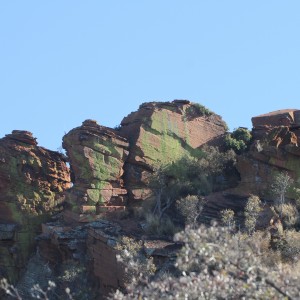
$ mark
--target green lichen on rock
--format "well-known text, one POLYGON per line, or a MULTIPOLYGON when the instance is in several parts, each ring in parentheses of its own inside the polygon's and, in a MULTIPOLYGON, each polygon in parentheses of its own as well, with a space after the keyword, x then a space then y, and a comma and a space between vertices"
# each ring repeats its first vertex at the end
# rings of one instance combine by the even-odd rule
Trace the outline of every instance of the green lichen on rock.
POLYGON ((67 200, 70 204, 72 211, 80 211, 82 205, 96 205, 96 203, 102 203, 103 205, 108 203, 113 194, 119 194, 115 187, 122 191, 122 178, 124 161, 127 156, 127 150, 128 144, 125 138, 119 136, 117 131, 98 125, 96 121, 90 120, 85 120, 81 126, 74 129, 64 136, 63 141, 63 145, 66 150, 71 163, 74 180, 74 186, 67 194, 67 200))
POLYGON ((47 221, 52 213, 60 209, 56 206, 63 200, 62 192, 68 188, 70 184, 70 177, 69 170, 63 157, 58 153, 37 146, 35 139, 30 132, 22 131, 13 131, 12 134, 7 135, 0 140, 0 186, 1 190, 0 199, 0 217, 1 223, 9 225, 15 228, 7 241, 0 239, 0 252, 5 254, 0 260, 0 269, 10 280, 15 281, 18 277, 34 248, 36 235, 41 229, 41 223, 47 221), (7 250, 7 245, 10 245, 7 250))
POLYGON ((194 104, 186 100, 176 100, 172 102, 152 102, 141 105, 138 111, 132 113, 122 120, 120 133, 128 139, 130 144, 130 151, 126 169, 127 171, 125 178, 126 187, 130 190, 134 190, 137 195, 142 193, 136 192, 139 188, 141 192, 147 185, 147 177, 146 172, 152 171, 162 166, 178 160, 183 157, 201 157, 202 153, 200 147, 206 143, 211 141, 223 135, 226 131, 226 125, 221 118, 198 104, 194 104))

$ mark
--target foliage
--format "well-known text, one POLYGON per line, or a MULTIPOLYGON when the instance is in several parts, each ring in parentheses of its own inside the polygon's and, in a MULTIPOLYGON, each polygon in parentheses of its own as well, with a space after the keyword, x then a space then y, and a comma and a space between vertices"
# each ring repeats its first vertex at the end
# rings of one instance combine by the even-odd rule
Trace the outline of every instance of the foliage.
POLYGON ((275 207, 276 211, 280 212, 281 214, 281 218, 283 225, 287 228, 292 228, 296 226, 298 224, 299 220, 299 213, 295 205, 294 205, 290 203, 283 203, 285 204, 280 204, 276 206, 275 207))
POLYGON ((194 103, 194 104, 188 107, 186 111, 186 115, 189 117, 204 116, 209 116, 213 114, 213 112, 209 110, 209 109, 202 105, 197 103, 194 103))
POLYGON ((212 192, 215 177, 223 173, 226 168, 230 168, 235 164, 236 158, 233 151, 222 152, 221 153, 217 147, 207 146, 202 149, 202 156, 200 159, 184 157, 179 160, 159 169, 153 174, 153 178, 150 185, 157 193, 161 193, 162 197, 169 198, 173 200, 190 195, 206 195, 212 192))
POLYGON ((181 275, 176 277, 171 274, 153 281, 141 274, 144 280, 135 281, 127 287, 127 293, 117 292, 110 298, 115 300, 136 299, 295 299, 300 297, 299 278, 299 266, 294 266, 277 263, 273 263, 268 266, 263 264, 260 243, 263 239, 257 239, 239 234, 231 235, 227 228, 213 226, 209 228, 202 226, 195 230, 188 228, 183 232, 175 234, 175 241, 184 243, 184 246, 178 255, 176 262, 176 266, 181 275))
POLYGON ((232 134, 232 137, 237 140, 241 140, 245 142, 245 143, 249 143, 251 141, 252 137, 251 132, 246 128, 240 127, 236 129, 235 129, 232 134))
POLYGON ((214 189, 214 187, 219 185, 215 184, 217 176, 220 176, 225 170, 234 166, 235 162, 235 154, 232 150, 224 153, 220 152, 217 147, 204 147, 202 150, 202 157, 197 159, 193 158, 184 157, 177 161, 166 166, 160 168, 154 173, 149 186, 154 192, 154 202, 150 210, 153 215, 158 217, 158 220, 151 216, 151 220, 149 228, 153 228, 158 227, 157 221, 161 220, 164 216, 168 214, 177 220, 178 214, 185 219, 185 223, 195 222, 202 209, 203 203, 201 204, 196 199, 200 200, 202 196, 210 194, 214 189), (187 203, 186 212, 184 209, 185 197, 187 203), (187 218, 187 210, 191 216, 187 218), (190 197, 194 196, 193 201, 190 197), (190 213, 193 209, 193 214, 190 213), (178 201, 176 206, 176 201, 178 201))
POLYGON ((229 228, 233 228, 235 227, 235 223, 234 216, 235 214, 233 210, 229 209, 225 209, 220 212, 221 216, 222 223, 229 228))
MULTIPOLYGON (((55 283, 51 281, 48 282, 48 286, 46 289, 42 289, 38 284, 34 284, 32 288, 31 289, 31 293, 32 299, 41 299, 48 300, 52 299, 51 297, 53 294, 56 287, 55 283)), ((23 299, 16 288, 12 285, 8 283, 8 281, 4 278, 0 280, 0 289, 4 290, 5 293, 13 299, 21 300, 23 299)), ((73 300, 75 298, 73 298, 69 288, 66 288, 65 290, 66 298, 65 299, 73 300)))
POLYGON ((135 282, 135 284, 139 284, 140 273, 147 277, 151 276, 155 271, 156 269, 152 259, 147 259, 143 252, 143 245, 142 241, 138 241, 134 239, 129 237, 123 236, 121 240, 116 244, 116 250, 118 250, 117 261, 123 265, 125 270, 124 279, 126 285, 131 284, 129 283, 135 282))
POLYGON ((176 208, 179 213, 184 219, 184 221, 185 225, 196 226, 198 218, 200 215, 203 209, 204 205, 204 198, 194 195, 193 196, 189 195, 176 201, 176 208))
POLYGON ((224 141, 227 149, 231 149, 235 151, 236 153, 240 154, 246 151, 247 150, 252 138, 252 136, 249 130, 241 127, 235 130, 234 130, 232 134, 227 134, 224 141))
POLYGON ((160 218, 156 215, 150 213, 146 215, 146 226, 145 230, 148 234, 161 236, 172 237, 175 233, 179 231, 179 230, 174 224, 170 218, 170 217, 166 216, 162 218, 160 218))
POLYGON ((262 205, 261 201, 259 197, 254 195, 251 195, 248 199, 247 203, 246 204, 244 212, 245 218, 245 226, 247 229, 249 234, 253 233, 254 232, 258 216, 259 216, 259 212, 261 211, 261 205, 262 205))
POLYGON ((293 183, 293 179, 291 178, 287 172, 280 172, 273 176, 273 182, 271 186, 274 196, 277 197, 277 204, 284 204, 285 202, 286 195, 289 189, 293 183))

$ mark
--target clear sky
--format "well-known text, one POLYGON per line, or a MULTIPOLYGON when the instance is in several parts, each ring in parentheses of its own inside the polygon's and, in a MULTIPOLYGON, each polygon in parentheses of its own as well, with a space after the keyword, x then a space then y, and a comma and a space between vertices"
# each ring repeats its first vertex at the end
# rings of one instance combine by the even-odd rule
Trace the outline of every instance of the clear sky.
POLYGON ((61 144, 61 139, 65 132, 80 125, 86 118, 96 119, 100 124, 112 127, 119 124, 123 117, 137 109, 142 102, 153 101, 170 101, 174 99, 186 99, 203 104, 223 117, 231 129, 241 126, 251 127, 251 117, 256 115, 283 108, 300 108, 300 1, 256 0, 247 1, 215 0, 148 0, 113 0, 109 1, 93 0, 53 0, 49 1, 15 0, 0 2, 0 138, 14 129, 31 130, 41 146, 56 150, 61 144))

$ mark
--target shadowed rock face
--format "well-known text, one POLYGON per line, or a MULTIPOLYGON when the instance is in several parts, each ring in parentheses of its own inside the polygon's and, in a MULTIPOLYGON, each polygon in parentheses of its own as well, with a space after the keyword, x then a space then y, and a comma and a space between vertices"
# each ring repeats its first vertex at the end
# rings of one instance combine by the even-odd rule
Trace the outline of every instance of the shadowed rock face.
POLYGON ((64 158, 61 154, 37 146, 36 140, 30 132, 16 130, 0 139, 0 240, 0 271, 10 279, 15 279, 18 275, 31 252, 34 242, 34 238, 40 229, 40 224, 48 218, 50 213, 64 200, 63 192, 70 186, 70 174, 64 158))
POLYGON ((63 137, 63 146, 66 150, 70 161, 74 185, 67 193, 67 199, 72 207, 72 211, 78 213, 95 209, 97 205, 104 206, 124 206, 126 203, 126 196, 127 192, 124 188, 122 179, 124 162, 128 155, 128 144, 127 140, 119 135, 117 131, 103 126, 98 125, 96 121, 90 120, 85 120, 81 126, 72 130, 63 137))
POLYGON ((235 192, 241 195, 257 194, 263 197, 268 197, 274 174, 285 171, 298 182, 300 179, 300 148, 298 147, 300 135, 300 124, 298 116, 299 110, 282 110, 252 118, 253 126, 253 131, 255 139, 248 153, 239 157, 237 165, 237 169, 241 175, 241 183, 235 192))
POLYGON ((175 100, 172 102, 154 102, 142 104, 137 111, 130 114, 124 118, 121 124, 120 134, 127 138, 129 142, 129 155, 124 167, 125 171, 124 180, 131 200, 139 200, 147 198, 150 192, 147 188, 148 179, 153 170, 161 166, 177 160, 184 156, 198 156, 200 153, 199 147, 207 143, 212 143, 222 136, 226 131, 226 124, 221 117, 210 112, 203 107, 185 100, 175 100))

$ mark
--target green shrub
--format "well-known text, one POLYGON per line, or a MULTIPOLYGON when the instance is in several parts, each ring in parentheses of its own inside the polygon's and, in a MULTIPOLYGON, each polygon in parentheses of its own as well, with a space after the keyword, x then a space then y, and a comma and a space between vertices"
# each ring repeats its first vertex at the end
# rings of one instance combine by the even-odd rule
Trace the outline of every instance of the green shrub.
POLYGON ((199 217, 203 209, 204 205, 204 199, 201 197, 194 195, 193 196, 189 195, 176 201, 176 208, 179 213, 184 219, 185 226, 186 225, 196 226, 198 218, 199 217))
POLYGON ((234 130, 232 134, 227 134, 224 140, 226 148, 234 150, 235 152, 239 154, 245 152, 248 148, 252 138, 252 136, 249 130, 245 128, 239 128, 235 130, 234 130))

